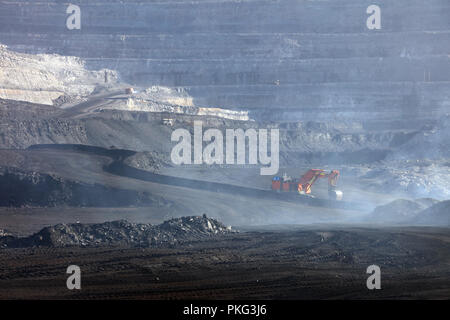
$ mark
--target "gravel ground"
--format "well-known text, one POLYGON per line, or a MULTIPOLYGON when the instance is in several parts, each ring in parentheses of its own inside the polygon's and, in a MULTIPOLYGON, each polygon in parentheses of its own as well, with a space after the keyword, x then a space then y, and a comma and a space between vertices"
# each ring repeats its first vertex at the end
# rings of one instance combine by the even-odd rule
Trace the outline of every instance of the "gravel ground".
POLYGON ((216 237, 211 237, 206 240, 156 248, 108 247, 73 247, 67 248, 45 247, 0 250, 0 299, 7 299, 223 299, 447 299, 450 295, 450 246, 449 229, 441 228, 359 228, 314 226, 310 228, 291 228, 283 231, 274 227, 270 231, 262 229, 216 237), (381 290, 368 290, 366 286, 367 275, 366 270, 372 263, 381 267, 381 290), (67 267, 74 264, 81 268, 81 290, 70 290, 66 289, 67 267))

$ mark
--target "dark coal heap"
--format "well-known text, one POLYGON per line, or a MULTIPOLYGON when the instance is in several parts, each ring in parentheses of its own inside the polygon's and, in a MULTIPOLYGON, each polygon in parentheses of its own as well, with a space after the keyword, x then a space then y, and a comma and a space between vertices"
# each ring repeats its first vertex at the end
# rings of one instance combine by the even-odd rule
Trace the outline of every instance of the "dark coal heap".
POLYGON ((123 220, 108 222, 97 224, 83 224, 79 223, 71 224, 60 224, 53 226, 44 228, 40 231, 28 237, 22 238, 16 238, 12 236, 6 236, 0 237, 0 247, 28 247, 37 246, 58 247, 79 246, 83 247, 102 246, 128 246, 151 247, 166 245, 172 245, 180 243, 203 240, 213 237, 237 232, 215 220, 204 215, 200 217, 195 216, 176 218, 166 221, 159 225, 133 223, 123 220))
POLYGON ((1 229, 0 230, 0 237, 2 237, 9 236, 10 234, 7 230, 1 229))

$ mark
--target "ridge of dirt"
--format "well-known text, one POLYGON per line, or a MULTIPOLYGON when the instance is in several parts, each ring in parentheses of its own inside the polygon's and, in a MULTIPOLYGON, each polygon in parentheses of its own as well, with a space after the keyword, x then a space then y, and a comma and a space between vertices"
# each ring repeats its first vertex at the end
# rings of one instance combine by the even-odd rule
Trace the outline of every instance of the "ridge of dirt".
POLYGON ((8 235, 0 237, 0 245, 4 247, 34 247, 45 246, 49 247, 88 246, 116 246, 120 245, 146 247, 158 246, 206 239, 210 237, 224 235, 237 232, 217 221, 204 215, 202 216, 195 216, 176 218, 166 221, 159 225, 155 225, 139 223, 132 223, 125 220, 120 220, 95 224, 83 224, 79 223, 65 224, 60 224, 44 228, 40 231, 30 236, 22 238, 18 238, 8 235))

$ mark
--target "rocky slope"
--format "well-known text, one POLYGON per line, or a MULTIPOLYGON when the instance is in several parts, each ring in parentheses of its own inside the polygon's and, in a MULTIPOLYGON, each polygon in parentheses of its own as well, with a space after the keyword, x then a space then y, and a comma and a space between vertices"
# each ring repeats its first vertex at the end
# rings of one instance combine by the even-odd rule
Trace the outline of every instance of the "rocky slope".
POLYGON ((107 187, 99 184, 89 184, 73 180, 65 179, 55 175, 23 170, 10 167, 0 167, 0 206, 11 206, 15 207, 26 206, 72 206, 117 207, 133 205, 156 205, 160 199, 145 192, 107 187))
POLYGON ((90 71, 85 68, 85 61, 79 58, 54 54, 50 55, 39 54, 35 55, 29 54, 24 54, 8 50, 5 46, 0 44, 0 99, 32 102, 40 104, 68 107, 82 103, 87 100, 89 95, 112 91, 116 93, 113 99, 104 100, 96 111, 117 110, 195 115, 216 117, 239 120, 249 120, 248 111, 223 109, 223 108, 195 106, 192 97, 184 90, 158 86, 154 86, 147 88, 135 88, 133 94, 126 94, 123 88, 128 85, 119 82, 117 72, 109 69, 104 69, 97 71, 90 71))
POLYGON ((0 41, 21 52, 34 53, 54 53, 85 58, 88 68, 97 69, 107 68, 117 70, 127 82, 149 86, 157 85, 184 87, 199 106, 252 109, 254 113, 251 117, 295 119, 365 118, 423 118, 441 113, 449 107, 450 77, 448 72, 450 43, 449 2, 445 0, 430 0, 425 3, 420 0, 376 1, 381 8, 382 30, 368 30, 366 26, 366 8, 374 2, 348 0, 300 1, 296 0, 274 1, 269 0, 157 1, 120 1, 76 1, 82 12, 81 30, 66 29, 67 3, 54 0, 34 2, 18 0, 0 3, 0 41))
POLYGON ((337 164, 348 162, 357 163, 371 162, 384 159, 389 152, 408 141, 421 130, 414 128, 400 130, 379 129, 375 130, 366 129, 367 123, 358 121, 347 122, 317 121, 301 121, 297 123, 242 121, 217 117, 220 113, 204 117, 196 112, 192 115, 186 114, 175 114, 171 112, 136 112, 104 109, 86 113, 75 114, 78 118, 59 116, 62 111, 55 108, 48 110, 41 105, 21 104, 10 100, 0 100, 0 114, 5 115, 0 120, 0 148, 26 148, 34 144, 65 143, 92 145, 108 148, 112 146, 119 148, 148 152, 159 152, 168 156, 173 145, 170 138, 172 131, 178 128, 188 129, 193 133, 193 120, 203 121, 203 131, 213 127, 222 130, 233 128, 248 129, 276 128, 280 130, 280 161, 285 165, 296 165, 300 163, 337 164), (169 125, 165 124, 166 119, 173 120, 169 125))
POLYGON ((76 57, 56 55, 57 54, 39 54, 35 55, 12 52, 4 45, 0 45, 0 98, 7 99, 24 101, 50 105, 57 104, 62 100, 66 101, 83 98, 92 93, 97 86, 102 86, 107 87, 117 83, 118 77, 117 72, 112 70, 104 69, 97 71, 90 71, 85 68, 84 61, 76 57))
POLYGON ((135 0, 126 2, 126 11, 122 1, 77 1, 82 13, 82 30, 70 30, 66 29, 67 3, 51 0, 35 2, 16 0, 0 3, 0 41, 14 49, 29 53, 54 53, 86 59, 89 68, 96 69, 106 68, 118 70, 126 81, 147 86, 158 85, 184 87, 200 106, 237 107, 254 110, 252 117, 277 117, 287 119, 317 119, 319 112, 321 117, 351 118, 428 117, 431 112, 438 113, 449 107, 450 78, 448 73, 450 44, 449 3, 445 0, 431 0, 425 3, 419 0, 378 1, 382 14, 382 30, 368 30, 366 26, 366 10, 372 1, 334 0, 317 1, 223 0, 193 2, 189 0, 160 2, 135 0))

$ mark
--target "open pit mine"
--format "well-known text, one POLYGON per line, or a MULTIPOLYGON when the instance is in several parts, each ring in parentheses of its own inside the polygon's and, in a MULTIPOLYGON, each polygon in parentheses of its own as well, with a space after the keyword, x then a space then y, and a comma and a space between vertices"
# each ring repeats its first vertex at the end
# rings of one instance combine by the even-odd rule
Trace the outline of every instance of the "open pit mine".
POLYGON ((234 0, 190 1, 47 1, 0 1, 0 299, 446 299, 450 298, 450 41, 450 2, 446 0, 379 0, 374 8, 372 1, 234 0), (82 287, 66 285, 70 265, 81 271, 82 287), (370 269, 381 270, 381 288, 367 284, 370 269))

